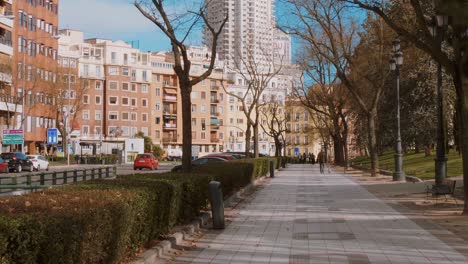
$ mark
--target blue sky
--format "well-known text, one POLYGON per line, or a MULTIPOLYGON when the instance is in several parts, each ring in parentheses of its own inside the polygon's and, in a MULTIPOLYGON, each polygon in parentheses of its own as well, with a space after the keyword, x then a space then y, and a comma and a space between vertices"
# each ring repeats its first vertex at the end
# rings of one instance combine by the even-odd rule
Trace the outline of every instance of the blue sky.
MULTIPOLYGON (((141 50, 146 51, 165 50, 170 49, 169 40, 160 31, 155 28, 157 27, 140 14, 138 10, 133 6, 131 0, 61 0, 59 7, 59 28, 69 28, 83 31, 86 38, 96 37, 128 41, 139 41, 139 46, 141 50)), ((193 45, 200 45, 201 41, 201 33, 193 36, 189 43, 193 45)), ((173 1, 181 3, 185 1, 173 1)))

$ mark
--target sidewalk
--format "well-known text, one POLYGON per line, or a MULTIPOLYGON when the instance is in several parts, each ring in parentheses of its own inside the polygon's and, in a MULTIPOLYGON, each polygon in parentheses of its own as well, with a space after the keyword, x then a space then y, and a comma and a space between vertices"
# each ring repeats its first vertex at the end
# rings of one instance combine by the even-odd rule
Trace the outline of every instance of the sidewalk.
POLYGON ((222 231, 210 231, 197 243, 197 247, 176 258, 172 263, 350 263, 354 264, 377 263, 468 263, 465 257, 374 196, 349 178, 339 174, 320 175, 317 166, 305 165, 288 165, 288 168, 280 172, 267 186, 256 193, 252 201, 240 210, 239 216, 222 231))

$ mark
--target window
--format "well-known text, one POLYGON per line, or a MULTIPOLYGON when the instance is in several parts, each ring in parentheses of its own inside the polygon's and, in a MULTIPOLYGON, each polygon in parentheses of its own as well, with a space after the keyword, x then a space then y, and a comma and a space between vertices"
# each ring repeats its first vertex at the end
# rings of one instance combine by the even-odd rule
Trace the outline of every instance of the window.
POLYGON ((82 126, 82 133, 84 136, 88 136, 89 134, 89 126, 82 126))
POLYGON ((101 90, 101 82, 100 81, 96 81, 95 85, 95 89, 97 90, 101 90))
POLYGON ((117 67, 109 67, 108 71, 109 75, 114 76, 119 74, 119 71, 117 67))
POLYGON ((160 88, 156 88, 156 96, 160 96, 161 92, 161 89, 160 88))
POLYGON ((101 117, 101 111, 97 110, 95 111, 95 115, 94 119, 97 120, 101 120, 102 115, 101 117))
POLYGON ((116 64, 117 62, 117 56, 116 52, 111 52, 111 62, 112 64, 116 64))
POLYGON ((137 113, 133 112, 131 114, 131 121, 137 121, 137 113))
POLYGON ((137 90, 137 85, 133 83, 131 85, 131 90, 132 92, 136 92, 137 90))
POLYGON ((112 90, 118 90, 118 82, 114 81, 110 81, 109 84, 109 89, 112 90))
POLYGON ((129 76, 129 69, 127 68, 122 68, 122 75, 125 76, 129 76))
POLYGON ((89 120, 89 110, 83 110, 82 115, 82 119, 85 120, 89 120))
POLYGON ((142 94, 143 93, 148 93, 148 86, 146 84, 142 84, 141 87, 142 94))
POLYGON ((118 112, 116 111, 110 111, 108 115, 108 119, 111 120, 118 120, 118 112))
POLYGON ((147 122, 148 119, 147 114, 148 113, 142 113, 142 122, 147 122))
POLYGON ((121 117, 122 120, 129 120, 129 113, 127 112, 122 112, 121 117))
POLYGON ((83 95, 83 104, 89 104, 89 95, 83 95))
POLYGON ((142 74, 143 81, 147 81, 147 72, 145 71, 143 71, 142 74))
POLYGON ((201 132, 201 139, 206 139, 206 135, 205 132, 201 132))
POLYGON ((129 83, 123 82, 122 85, 122 91, 129 91, 129 83))
POLYGON ((201 110, 199 110, 203 113, 207 112, 206 111, 206 106, 202 104, 201 106, 201 110))
POLYGON ((102 101, 101 100, 101 96, 97 95, 95 97, 95 103, 96 105, 100 105, 102 101))
POLYGON ((109 99, 109 104, 112 105, 117 105, 118 101, 118 97, 116 96, 110 96, 109 99))
POLYGON ((142 99, 142 107, 147 107, 147 99, 142 99))
POLYGON ((129 98, 127 97, 122 97, 121 100, 121 104, 124 106, 128 106, 129 104, 129 98))
POLYGON ((196 108, 197 108, 196 104, 192 104, 191 109, 193 114, 194 113, 196 112, 196 108))
POLYGON ((160 111, 160 103, 156 103, 155 107, 156 111, 160 111))
POLYGON ((192 126, 195 127, 197 122, 196 123, 196 118, 192 118, 192 126))
POLYGON ((137 99, 135 98, 131 98, 131 106, 137 106, 137 99))
POLYGON ((202 91, 201 94, 201 99, 206 99, 206 92, 202 91))
POLYGON ((192 91, 191 94, 191 98, 194 99, 198 99, 198 93, 194 91, 192 91))

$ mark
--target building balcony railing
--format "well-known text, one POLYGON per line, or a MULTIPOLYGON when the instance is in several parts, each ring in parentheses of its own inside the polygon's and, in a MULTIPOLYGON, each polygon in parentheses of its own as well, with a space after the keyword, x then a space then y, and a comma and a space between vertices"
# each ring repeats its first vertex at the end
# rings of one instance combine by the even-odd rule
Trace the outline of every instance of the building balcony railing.
POLYGON ((172 142, 170 143, 174 142, 177 142, 177 138, 173 136, 166 136, 164 137, 163 138, 163 142, 172 142))
POLYGON ((16 96, 0 94, 0 102, 2 102, 14 104, 20 104, 21 102, 21 98, 16 96))
POLYGON ((177 96, 164 95, 163 98, 164 101, 170 101, 174 102, 177 101, 177 96))
POLYGON ((167 129, 177 129, 177 125, 175 124, 168 123, 164 123, 164 128, 167 129))
POLYGON ((211 137, 211 141, 212 143, 216 143, 220 142, 220 139, 215 137, 211 137))
POLYGON ((211 104, 218 104, 219 102, 219 100, 214 98, 211 98, 211 104))
POLYGON ((8 54, 9 55, 13 55, 13 51, 12 42, 11 40, 7 39, 0 38, 0 53, 8 54))
POLYGON ((163 84, 164 88, 174 89, 177 89, 177 86, 171 85, 171 84, 166 82, 165 84, 164 82, 164 86, 163 84))
POLYGON ((220 87, 218 86, 212 86, 209 88, 213 91, 216 91, 220 89, 220 87))
POLYGON ((163 111, 163 114, 166 115, 177 115, 177 111, 163 111))
POLYGON ((220 113, 218 112, 210 112, 211 116, 216 116, 216 117, 220 116, 220 113))

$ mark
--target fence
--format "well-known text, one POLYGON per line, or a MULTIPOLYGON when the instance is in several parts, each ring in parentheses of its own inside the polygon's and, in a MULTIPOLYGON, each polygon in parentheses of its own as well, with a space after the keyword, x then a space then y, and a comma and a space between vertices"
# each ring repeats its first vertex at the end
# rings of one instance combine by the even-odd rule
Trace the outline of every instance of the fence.
POLYGON ((106 167, 60 171, 42 172, 23 175, 5 176, 0 176, 0 190, 12 190, 23 189, 32 191, 45 188, 72 183, 76 183, 82 181, 98 179, 112 178, 116 177, 117 172, 117 168, 115 165, 106 167))

